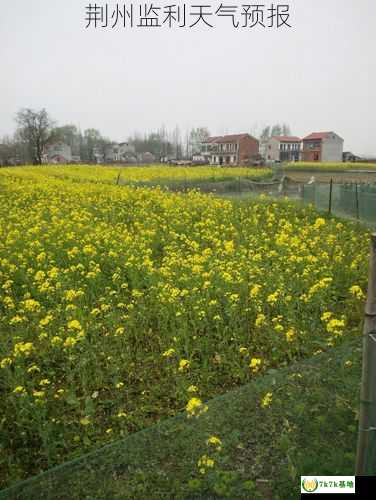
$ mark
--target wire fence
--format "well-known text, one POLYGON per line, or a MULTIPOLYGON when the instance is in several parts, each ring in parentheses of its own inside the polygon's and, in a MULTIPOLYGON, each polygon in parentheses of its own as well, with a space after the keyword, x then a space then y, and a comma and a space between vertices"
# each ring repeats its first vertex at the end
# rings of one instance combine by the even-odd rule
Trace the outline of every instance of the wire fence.
POLYGON ((204 193, 222 194, 231 193, 240 194, 254 191, 254 185, 264 184, 261 179, 254 176, 226 176, 214 175, 207 178, 192 179, 188 177, 178 179, 158 178, 148 181, 130 181, 119 176, 116 181, 116 185, 124 185, 132 187, 151 188, 158 187, 165 190, 176 192, 186 192, 192 190, 198 190, 204 193))
POLYGON ((346 184, 334 184, 332 181, 328 184, 321 184, 317 183, 307 184, 303 184, 301 190, 301 198, 304 203, 309 203, 313 205, 319 210, 324 210, 330 213, 362 221, 371 224, 376 223, 376 185, 370 184, 360 184, 356 183, 346 184))
MULTIPOLYGON (((193 490, 188 494, 183 494, 183 481, 188 483, 191 476, 197 475, 197 461, 207 449, 205 441, 211 434, 229 433, 234 416, 244 412, 244 405, 251 408, 271 384, 280 384, 281 391, 289 381, 287 374, 294 372, 294 367, 286 367, 268 374, 240 387, 212 399, 208 402, 209 410, 198 418, 188 419, 185 413, 180 413, 173 417, 159 421, 154 425, 88 453, 54 467, 0 491, 0 500, 79 500, 83 499, 92 500, 118 499, 131 500, 173 498, 201 499, 218 497, 195 495, 193 490), (149 482, 164 490, 164 495, 151 491, 149 482), (178 476, 178 481, 174 481, 174 476, 178 476)), ((236 444, 241 442, 241 438, 236 432, 232 438, 236 444)), ((241 494, 241 484, 239 484, 239 493, 236 498, 250 498, 241 494)), ((307 364, 317 363, 317 359, 307 360, 307 364)), ((248 436, 247 425, 242 431, 248 436)), ((251 417, 252 413, 246 416, 251 417)))
POLYGON ((287 176, 282 168, 274 170, 270 178, 258 179, 250 176, 232 177, 215 176, 203 179, 181 179, 177 180, 165 179, 156 179, 152 181, 132 182, 117 178, 116 184, 138 187, 159 187, 168 191, 185 192, 195 189, 205 193, 210 193, 220 196, 236 198, 244 198, 256 196, 262 194, 274 197, 287 197, 301 201, 306 204, 312 204, 319 210, 345 217, 359 220, 368 224, 376 224, 376 183, 344 182, 334 182, 332 178, 329 182, 317 182, 313 176, 309 182, 302 182, 287 176))
MULTIPOLYGON (((302 465, 298 446, 291 445, 289 452, 289 463, 286 459, 286 445, 266 432, 263 442, 266 449, 274 449, 273 455, 265 454, 264 459, 268 462, 273 459, 273 467, 269 468, 265 462, 262 468, 253 459, 255 440, 263 430, 273 428, 276 419, 280 428, 280 415, 286 414, 298 401, 301 409, 301 392, 311 383, 311 389, 305 395, 306 409, 312 408, 304 414, 300 412, 288 413, 289 424, 285 436, 290 444, 293 430, 303 450, 310 448, 311 460, 315 455, 317 464, 326 459, 325 468, 330 462, 334 439, 340 435, 347 435, 347 440, 340 440, 337 447, 341 456, 348 455, 355 445, 356 430, 348 430, 353 422, 353 410, 345 405, 333 405, 327 409, 328 417, 325 425, 320 424, 320 439, 317 445, 312 444, 312 437, 317 431, 317 420, 312 418, 312 409, 324 405, 334 396, 341 401, 354 401, 358 392, 358 384, 361 368, 360 338, 354 336, 338 347, 334 357, 329 353, 324 353, 277 370, 273 369, 245 385, 211 399, 208 403, 208 411, 197 418, 189 419, 182 413, 81 456, 61 464, 26 480, 14 483, 7 488, 0 491, 0 500, 105 500, 109 499, 136 500, 186 499, 233 498, 248 500, 252 498, 270 498, 266 495, 257 495, 244 490, 244 481, 261 477, 277 478, 279 497, 287 500, 296 498, 299 481, 291 481, 290 462, 302 465), (233 480, 232 495, 217 495, 212 491, 195 492, 190 485, 190 479, 202 476, 197 469, 197 461, 207 450, 206 439, 213 434, 223 438, 225 453, 220 453, 217 466, 226 470, 239 470, 239 476, 233 480), (260 398, 272 387, 274 394, 281 394, 272 405, 279 405, 276 415, 258 410, 260 398), (350 359, 354 364, 351 371, 345 367, 345 362, 350 359), (303 374, 298 379, 297 372, 303 374)), ((312 462, 308 461, 301 473, 305 475, 312 462)), ((347 467, 352 467, 351 456, 347 467)), ((344 470, 344 474, 350 474, 351 470, 344 470)))

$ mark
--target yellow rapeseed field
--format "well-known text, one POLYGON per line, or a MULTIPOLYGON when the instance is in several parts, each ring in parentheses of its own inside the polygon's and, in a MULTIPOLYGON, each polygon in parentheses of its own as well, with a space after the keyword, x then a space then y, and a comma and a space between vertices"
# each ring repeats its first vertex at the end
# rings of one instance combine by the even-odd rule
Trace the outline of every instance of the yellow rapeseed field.
MULTIPOLYGON (((244 383, 274 367, 280 367, 300 357, 312 355, 341 342, 344 336, 358 334, 366 279, 368 236, 357 224, 326 218, 308 207, 265 199, 238 204, 193 192, 186 194, 167 193, 160 190, 111 185, 119 169, 80 166, 0 169, 0 400, 0 476, 3 486, 144 427, 181 410, 194 417, 205 412, 207 399, 244 383)), ((198 169, 133 168, 123 169, 135 179, 144 180, 155 174, 159 178, 174 175, 200 175, 198 169)), ((270 405, 271 397, 266 394, 263 405, 270 405)))
POLYGON ((3 169, 2 176, 12 176, 17 175, 18 178, 39 180, 43 177, 83 182, 83 180, 101 183, 115 183, 119 174, 123 180, 134 182, 140 181, 145 182, 149 182, 158 180, 183 181, 187 179, 194 180, 216 180, 234 177, 259 177, 268 173, 270 169, 262 168, 226 167, 201 166, 199 167, 185 167, 152 165, 144 167, 132 166, 123 167, 109 166, 98 166, 72 165, 68 166, 54 165, 44 165, 41 167, 31 167, 23 168, 3 169))

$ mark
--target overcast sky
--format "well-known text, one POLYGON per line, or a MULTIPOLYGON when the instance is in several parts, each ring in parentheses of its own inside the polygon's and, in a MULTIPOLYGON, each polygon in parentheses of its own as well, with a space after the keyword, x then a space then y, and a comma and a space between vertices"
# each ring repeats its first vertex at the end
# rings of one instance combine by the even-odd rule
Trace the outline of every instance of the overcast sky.
MULTIPOLYGON (((335 131, 345 139, 345 149, 360 154, 376 154, 376 0, 281 0, 290 5, 290 28, 233 28, 230 18, 213 16, 208 22, 215 23, 215 29, 202 24, 192 28, 143 28, 85 29, 86 6, 91 2, 79 0, 1 0, 0 30, 0 136, 14 132, 14 116, 21 107, 45 108, 59 124, 74 123, 82 129, 93 127, 115 140, 124 140, 135 131, 150 131, 163 125, 172 129, 178 124, 182 129, 195 126, 207 126, 212 134, 247 132, 258 133, 263 126, 277 122, 287 122, 295 135, 303 136, 314 131, 335 131)), ((191 0, 186 2, 187 14, 192 11, 191 5, 212 5, 214 12, 221 2, 191 0)), ((237 5, 240 13, 243 2, 228 0, 224 5, 237 5)), ((160 7, 174 3, 167 0, 153 2, 160 7)), ((198 18, 187 15, 187 23, 191 24, 198 18)), ((138 14, 138 2, 133 2, 134 14, 138 14)), ((111 12, 117 2, 108 2, 111 12)), ((245 18, 239 16, 241 27, 245 18)))

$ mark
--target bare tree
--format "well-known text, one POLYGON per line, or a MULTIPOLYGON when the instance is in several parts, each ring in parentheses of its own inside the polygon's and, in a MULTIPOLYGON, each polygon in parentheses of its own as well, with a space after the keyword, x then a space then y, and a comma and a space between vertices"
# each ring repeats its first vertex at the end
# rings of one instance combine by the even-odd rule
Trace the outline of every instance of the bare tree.
POLYGON ((52 130, 54 124, 45 109, 37 111, 27 108, 19 111, 16 116, 16 121, 18 125, 17 135, 22 142, 27 146, 30 158, 33 164, 42 164, 42 158, 44 150, 50 139, 52 130))
POLYGON ((287 123, 283 123, 282 126, 282 134, 286 136, 287 136, 291 135, 291 131, 290 127, 287 123))
POLYGON ((266 126, 262 131, 260 135, 260 140, 265 142, 269 140, 271 136, 271 128, 270 126, 266 126))
POLYGON ((57 127, 52 130, 51 139, 53 142, 57 142, 61 141, 71 147, 72 154, 76 155, 80 155, 80 143, 82 139, 80 132, 75 125, 70 124, 66 125, 57 127))
POLYGON ((284 123, 281 124, 277 123, 271 126, 266 126, 262 131, 260 135, 260 140, 266 142, 264 141, 268 141, 271 137, 275 136, 288 135, 286 136, 291 135, 291 130, 288 124, 284 123))
POLYGON ((174 153, 177 160, 181 159, 182 153, 182 149, 181 136, 180 129, 178 125, 177 124, 172 134, 173 139, 174 153))
POLYGON ((84 130, 84 144, 85 146, 82 151, 82 157, 85 161, 94 162, 96 161, 96 154, 98 154, 104 158, 105 156, 106 146, 111 145, 111 140, 104 138, 101 134, 99 130, 92 128, 84 130))
POLYGON ((209 130, 205 127, 197 127, 199 128, 195 128, 191 129, 190 134, 190 142, 191 154, 199 154, 201 150, 201 144, 206 140, 209 138, 210 134, 209 130))
POLYGON ((274 124, 271 129, 271 137, 276 136, 281 136, 283 131, 281 125, 277 123, 278 124, 274 124))
POLYGON ((16 141, 8 136, 4 136, 0 141, 0 164, 5 166, 20 163, 19 153, 16 141))

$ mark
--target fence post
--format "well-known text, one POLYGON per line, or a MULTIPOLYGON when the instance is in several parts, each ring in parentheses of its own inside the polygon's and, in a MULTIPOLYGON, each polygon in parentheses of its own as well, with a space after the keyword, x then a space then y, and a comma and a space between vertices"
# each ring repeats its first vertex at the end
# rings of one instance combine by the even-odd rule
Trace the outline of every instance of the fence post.
POLYGON ((333 180, 331 177, 330 183, 329 200, 329 214, 333 213, 332 212, 332 196, 333 184, 333 180))
POLYGON ((120 185, 119 184, 121 174, 120 171, 117 177, 116 185, 120 185))
POLYGON ((366 304, 365 308, 363 334, 363 352, 362 377, 360 401, 360 408, 356 466, 355 475, 374 475, 376 471, 376 414, 375 410, 376 406, 376 233, 371 234, 371 253, 369 263, 368 288, 366 304))
POLYGON ((313 185, 314 189, 313 190, 313 203, 312 203, 316 208, 318 204, 317 204, 316 187, 317 187, 315 182, 313 185))
POLYGON ((359 221, 359 199, 358 188, 358 184, 356 183, 356 213, 356 217, 359 221))
POLYGON ((304 193, 305 195, 304 190, 304 186, 305 186, 303 182, 302 186, 301 193, 302 202, 304 203, 304 193))

